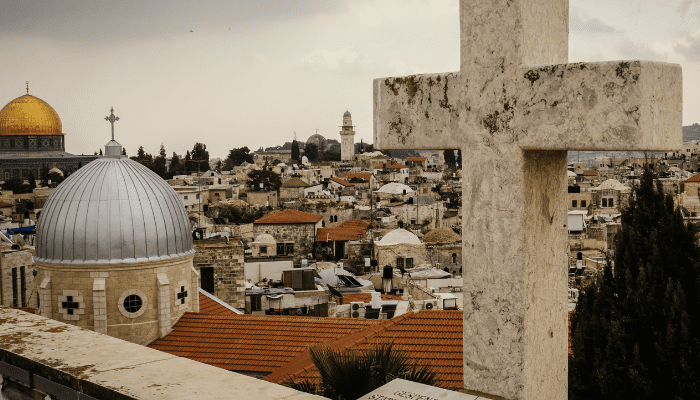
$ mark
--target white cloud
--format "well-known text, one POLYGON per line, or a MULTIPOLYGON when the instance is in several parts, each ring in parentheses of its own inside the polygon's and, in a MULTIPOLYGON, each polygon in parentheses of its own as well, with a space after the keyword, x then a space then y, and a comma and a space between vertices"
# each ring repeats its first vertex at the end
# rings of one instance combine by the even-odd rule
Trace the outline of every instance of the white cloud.
POLYGON ((589 18, 588 14, 577 7, 571 5, 570 10, 569 23, 570 31, 574 33, 597 36, 600 35, 620 35, 624 33, 624 31, 616 28, 613 26, 608 24, 597 18, 589 18))
POLYGON ((668 57, 667 53, 658 51, 651 46, 646 44, 635 43, 626 37, 618 46, 618 51, 627 59, 636 59, 652 61, 666 61, 668 57))
POLYGON ((297 61, 297 63, 304 64, 319 65, 323 65, 331 69, 338 69, 343 64, 354 64, 358 59, 359 53, 350 47, 347 47, 342 49, 331 51, 325 49, 315 50, 308 53, 297 61))
POLYGON ((674 51, 686 57, 690 61, 700 61, 700 29, 691 35, 687 34, 682 37, 674 47, 674 51))

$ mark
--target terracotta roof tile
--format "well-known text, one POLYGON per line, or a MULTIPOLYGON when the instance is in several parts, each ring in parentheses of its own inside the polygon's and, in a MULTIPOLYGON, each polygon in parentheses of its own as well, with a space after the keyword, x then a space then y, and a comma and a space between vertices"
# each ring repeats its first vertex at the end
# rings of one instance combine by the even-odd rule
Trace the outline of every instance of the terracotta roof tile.
POLYGON ((233 311, 200 292, 199 295, 199 306, 201 314, 220 315, 240 315, 233 311))
POLYGON ((584 170, 583 173, 584 176, 597 176, 597 171, 593 170, 584 170))
POLYGON ((700 182, 700 173, 697 174, 686 180, 683 182, 700 182))
POLYGON ((0 208, 10 207, 14 206, 10 203, 8 203, 4 201, 0 201, 0 208))
POLYGON ((382 321, 360 319, 246 315, 207 315, 199 313, 185 313, 168 335, 151 343, 149 347, 225 369, 235 371, 271 373, 297 356, 311 345, 328 342, 377 324, 382 321))
MULTIPOLYGON (((463 341, 462 337, 463 319, 463 311, 421 311, 417 313, 409 313, 388 320, 384 320, 379 324, 368 327, 364 330, 341 338, 328 343, 330 347, 336 349, 353 348, 364 349, 377 342, 387 342, 393 339, 395 348, 406 351, 411 359, 431 364, 441 376, 444 386, 459 389, 463 388, 463 341)), ((264 379, 273 382, 280 383, 290 376, 297 380, 302 379, 316 379, 318 375, 307 350, 286 365, 269 375, 264 379)))
POLYGON ((318 222, 322 217, 322 215, 314 214, 292 209, 284 209, 286 210, 264 216, 253 223, 256 224, 289 224, 312 223, 318 222))
POLYGON ((424 157, 409 157, 408 159, 407 157, 407 162, 419 162, 424 161, 427 159, 424 157))
POLYGON ((354 239, 364 239, 366 231, 363 229, 335 227, 337 228, 319 228, 317 234, 317 241, 321 242, 334 241, 346 241, 354 239))
POLYGON ((402 164, 398 163, 384 163, 374 168, 375 169, 397 169, 408 168, 408 167, 402 164))
POLYGON ((342 174, 342 177, 348 179, 355 179, 366 180, 371 178, 373 174, 371 173, 351 173, 347 172, 342 174))
POLYGON ((335 177, 333 177, 329 179, 345 187, 354 186, 354 185, 342 179, 335 177))

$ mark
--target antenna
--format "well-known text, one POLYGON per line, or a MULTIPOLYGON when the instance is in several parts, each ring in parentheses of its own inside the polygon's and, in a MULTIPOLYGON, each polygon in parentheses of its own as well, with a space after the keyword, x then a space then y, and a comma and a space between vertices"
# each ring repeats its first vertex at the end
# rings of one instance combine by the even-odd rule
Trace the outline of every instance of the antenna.
POLYGON ((26 81, 26 91, 28 95, 28 87, 29 81, 26 81))

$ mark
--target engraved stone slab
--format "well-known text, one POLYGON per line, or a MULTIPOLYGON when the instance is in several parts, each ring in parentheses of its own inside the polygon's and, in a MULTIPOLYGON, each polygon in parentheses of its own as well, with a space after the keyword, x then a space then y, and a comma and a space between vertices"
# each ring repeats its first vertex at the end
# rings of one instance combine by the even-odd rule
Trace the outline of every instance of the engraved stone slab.
POLYGON ((396 379, 358 399, 360 400, 467 400, 486 399, 484 398, 427 385, 401 379, 396 379))

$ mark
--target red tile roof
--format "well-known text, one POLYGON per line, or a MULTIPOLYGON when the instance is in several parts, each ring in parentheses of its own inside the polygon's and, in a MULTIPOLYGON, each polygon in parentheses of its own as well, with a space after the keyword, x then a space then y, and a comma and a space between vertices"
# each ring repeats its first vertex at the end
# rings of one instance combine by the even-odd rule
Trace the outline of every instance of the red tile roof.
MULTIPOLYGON (((330 342, 328 346, 337 350, 347 348, 365 349, 373 343, 393 341, 395 348, 406 351, 411 359, 431 364, 441 376, 444 386, 459 389, 463 388, 463 315, 462 311, 439 311, 421 311, 417 313, 407 313, 367 328, 361 331, 330 342)), ((286 365, 264 378, 271 382, 279 383, 291 376, 296 380, 317 378, 318 374, 306 350, 286 365)))
POLYGON ((407 162, 419 162, 424 161, 427 159, 424 157, 409 157, 408 159, 407 157, 407 162))
POLYGON ((700 182, 700 173, 697 174, 686 180, 683 182, 700 182))
POLYGON ((389 163, 384 163, 374 168, 375 169, 397 169, 408 168, 408 167, 402 164, 398 163, 393 163, 387 162, 389 163))
POLYGON ((211 298, 200 292, 199 293, 199 306, 201 314, 220 315, 239 315, 230 309, 222 305, 216 301, 211 298))
POLYGON ((359 179, 364 180, 369 179, 371 178, 373 174, 371 173, 353 173, 345 172, 347 173, 343 173, 342 177, 349 179, 359 179))
POLYGON ((10 203, 8 203, 4 201, 0 201, 0 208, 10 207, 14 206, 10 203))
POLYGON ((222 316, 187 312, 175 325, 172 332, 148 346, 171 354, 233 371, 271 373, 299 355, 311 345, 328 342, 368 328, 383 322, 378 320, 284 316, 239 315, 222 316))
POLYGON ((286 210, 264 216, 253 223, 256 224, 290 224, 313 223, 318 222, 323 216, 292 209, 284 209, 286 210))
POLYGON ((332 241, 345 241, 353 239, 364 239, 366 236, 366 230, 368 226, 377 227, 372 221, 356 220, 352 220, 345 222, 339 226, 334 228, 319 228, 317 234, 317 241, 323 242, 332 241))
POLYGON ((354 185, 342 179, 335 177, 333 177, 329 179, 345 187, 354 186, 354 185))
POLYGON ((597 176, 597 171, 593 170, 584 170, 583 173, 584 176, 597 176))

